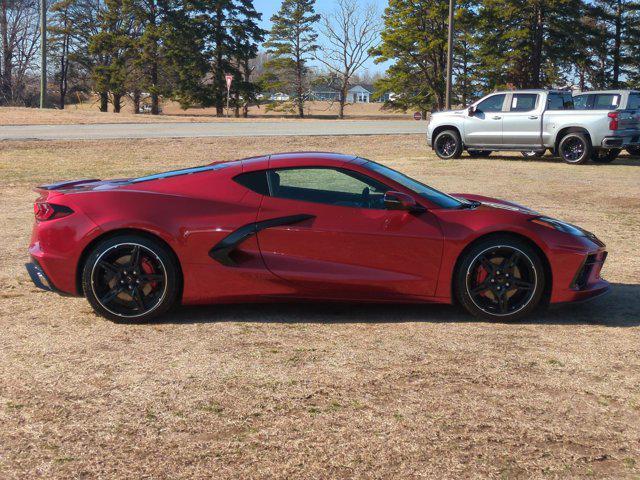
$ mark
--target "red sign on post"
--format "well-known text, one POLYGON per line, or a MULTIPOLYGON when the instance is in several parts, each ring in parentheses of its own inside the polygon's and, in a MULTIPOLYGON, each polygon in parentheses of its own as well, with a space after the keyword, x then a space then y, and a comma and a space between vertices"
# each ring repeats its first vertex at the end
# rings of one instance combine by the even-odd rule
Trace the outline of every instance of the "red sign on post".
POLYGON ((225 77, 227 89, 228 91, 231 87, 231 85, 233 80, 233 76, 230 74, 226 74, 225 77))
POLYGON ((413 116, 414 120, 418 121, 421 120, 422 120, 422 113, 420 112, 415 112, 413 116))

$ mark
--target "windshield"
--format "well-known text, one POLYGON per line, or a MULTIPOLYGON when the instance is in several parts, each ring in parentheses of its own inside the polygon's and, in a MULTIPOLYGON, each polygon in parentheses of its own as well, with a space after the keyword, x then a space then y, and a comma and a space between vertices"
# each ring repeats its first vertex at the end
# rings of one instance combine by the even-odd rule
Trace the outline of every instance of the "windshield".
POLYGON ((463 204, 463 202, 451 196, 434 189, 395 170, 372 161, 367 161, 363 166, 384 176, 411 190, 420 196, 443 208, 447 208, 451 209, 460 208, 463 204))

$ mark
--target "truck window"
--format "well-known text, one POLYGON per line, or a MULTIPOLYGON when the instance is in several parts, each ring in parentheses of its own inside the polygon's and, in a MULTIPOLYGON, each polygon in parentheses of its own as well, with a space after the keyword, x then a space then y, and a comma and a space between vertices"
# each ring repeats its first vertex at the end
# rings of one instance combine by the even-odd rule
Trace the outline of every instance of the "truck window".
POLYGON ((629 96, 628 103, 626 108, 629 109, 640 109, 640 93, 631 93, 629 96))
POLYGON ((476 111, 481 112, 498 112, 502 111, 502 108, 506 94, 498 94, 489 97, 484 100, 477 105, 476 111))
POLYGON ((617 109, 620 105, 620 95, 616 94, 596 94, 594 100, 593 109, 598 110, 613 110, 617 109))
POLYGON ((573 110, 574 108, 574 104, 572 94, 567 92, 562 95, 563 99, 564 109, 567 110, 573 110))
POLYGON ((547 108, 549 110, 565 110, 565 103, 562 95, 555 93, 551 93, 548 95, 547 108))
POLYGON ((587 105, 588 95, 584 94, 582 95, 577 95, 573 97, 573 101, 574 109, 579 110, 583 110, 587 109, 587 105))
POLYGON ((512 95, 512 99, 510 109, 511 112, 527 112, 535 109, 537 102, 538 94, 516 94, 518 93, 512 95))

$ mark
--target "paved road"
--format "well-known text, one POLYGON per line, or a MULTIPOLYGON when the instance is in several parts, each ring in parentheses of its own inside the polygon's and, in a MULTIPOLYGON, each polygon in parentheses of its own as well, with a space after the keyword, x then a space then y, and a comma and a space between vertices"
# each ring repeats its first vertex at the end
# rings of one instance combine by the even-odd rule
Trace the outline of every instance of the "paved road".
POLYGON ((306 120, 304 121, 272 121, 238 122, 128 124, 62 125, 0 126, 0 140, 83 140, 131 138, 217 137, 232 136, 273 136, 368 135, 426 134, 427 122, 414 121, 380 120, 357 121, 306 120))

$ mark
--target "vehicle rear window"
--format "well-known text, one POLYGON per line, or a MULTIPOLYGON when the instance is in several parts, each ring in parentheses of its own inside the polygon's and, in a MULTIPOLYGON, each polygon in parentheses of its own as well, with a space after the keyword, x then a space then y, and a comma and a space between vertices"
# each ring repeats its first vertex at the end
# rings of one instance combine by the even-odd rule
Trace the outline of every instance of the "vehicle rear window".
POLYGON ((627 108, 630 109, 640 109, 640 93, 633 93, 629 96, 627 108))
POLYGON ((527 112, 535 109, 537 101, 538 95, 536 94, 513 94, 511 102, 510 112, 527 112))
POLYGON ((582 110, 587 109, 588 99, 588 95, 577 95, 573 97, 573 101, 574 109, 578 110, 582 110))
POLYGON ((614 110, 618 108, 620 104, 620 94, 595 94, 594 97, 593 109, 598 110, 614 110))

